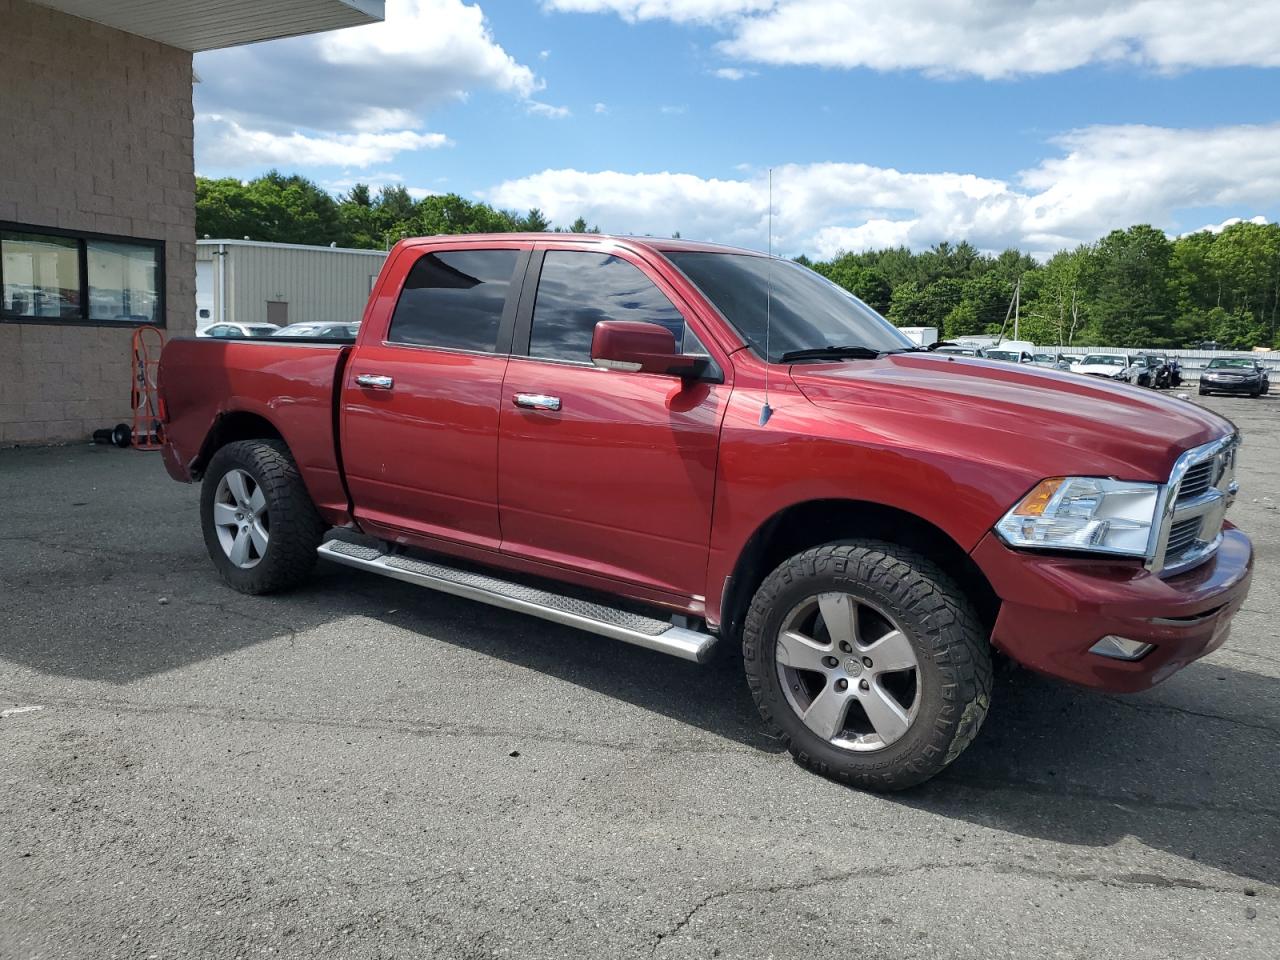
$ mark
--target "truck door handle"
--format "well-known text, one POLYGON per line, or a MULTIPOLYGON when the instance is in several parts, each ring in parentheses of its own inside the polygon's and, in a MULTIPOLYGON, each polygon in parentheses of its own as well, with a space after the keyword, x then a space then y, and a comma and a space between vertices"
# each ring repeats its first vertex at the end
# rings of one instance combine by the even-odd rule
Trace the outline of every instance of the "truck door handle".
POLYGON ((560 397, 538 394, 518 393, 513 396, 513 403, 518 407, 541 410, 556 411, 561 410, 561 401, 560 397))
POLYGON ((363 374, 355 376, 355 382, 358 386, 374 389, 391 390, 394 382, 392 377, 383 375, 367 374, 363 374))

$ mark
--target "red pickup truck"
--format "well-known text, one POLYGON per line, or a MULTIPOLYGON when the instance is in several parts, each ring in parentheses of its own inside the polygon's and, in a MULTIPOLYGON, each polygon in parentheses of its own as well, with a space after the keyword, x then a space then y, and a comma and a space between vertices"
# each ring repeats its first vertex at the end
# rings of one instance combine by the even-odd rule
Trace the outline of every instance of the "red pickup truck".
POLYGON ((319 557, 701 662, 720 638, 741 644, 747 681, 763 716, 811 769, 862 787, 893 790, 924 781, 948 765, 976 735, 990 704, 993 647, 1027 668, 1112 692, 1144 690, 1221 644, 1251 582, 1251 541, 1223 518, 1232 497, 1238 436, 1231 424, 1191 403, 1088 377, 922 351, 858 299, 799 264, 739 249, 673 240, 540 234, 417 238, 395 245, 374 287, 355 342, 187 339, 169 342, 160 365, 168 472, 179 481, 203 480, 201 516, 207 549, 223 579, 246 594, 287 589, 306 577, 319 557))

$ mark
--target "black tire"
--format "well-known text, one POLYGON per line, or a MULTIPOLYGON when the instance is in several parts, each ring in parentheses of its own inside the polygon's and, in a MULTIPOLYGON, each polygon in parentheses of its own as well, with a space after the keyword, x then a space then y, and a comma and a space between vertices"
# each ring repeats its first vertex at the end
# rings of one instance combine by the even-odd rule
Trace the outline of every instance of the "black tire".
POLYGON ((853 786, 876 791, 893 791, 911 787, 932 778, 959 756, 977 734, 989 707, 992 685, 992 661, 988 635, 972 606, 954 581, 932 561, 913 551, 886 542, 863 540, 826 544, 790 558, 769 575, 754 596, 744 625, 743 650, 747 681, 762 717, 778 732, 797 762, 818 773, 853 786), (819 593, 843 592, 886 613, 908 639, 917 661, 916 716, 899 740, 865 753, 835 745, 809 728, 788 699, 776 661, 777 637, 790 614, 819 593))
POLYGON ((1204 396, 1208 395, 1208 391, 1203 388, 1198 389, 1198 393, 1200 396, 1204 396))
POLYGON ((229 586, 243 593, 257 595, 287 590, 303 582, 313 570, 317 559, 317 549, 327 528, 317 512, 286 445, 282 441, 262 439, 231 442, 218 450, 205 473, 201 498, 201 521, 206 548, 221 577, 229 586), (235 564, 222 544, 213 518, 215 499, 222 479, 236 470, 246 472, 264 496, 269 524, 269 535, 265 552, 247 569, 235 564))

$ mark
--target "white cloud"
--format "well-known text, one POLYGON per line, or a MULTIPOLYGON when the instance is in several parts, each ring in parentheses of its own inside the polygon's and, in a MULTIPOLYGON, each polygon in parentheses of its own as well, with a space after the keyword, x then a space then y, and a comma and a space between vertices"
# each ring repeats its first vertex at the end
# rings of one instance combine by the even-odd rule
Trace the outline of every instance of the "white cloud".
POLYGON ((775 6, 777 0, 543 0, 543 8, 565 12, 590 13, 614 13, 629 21, 661 18, 681 22, 712 22, 749 12, 766 11, 775 6))
POLYGON ((526 110, 531 114, 552 119, 563 119, 570 116, 572 111, 567 107, 554 105, 529 99, 526 103, 526 110))
POLYGON ((420 133, 411 130, 320 135, 314 136, 295 131, 287 133, 248 129, 235 120, 215 115, 206 115, 197 119, 197 132, 202 144, 201 166, 238 168, 247 166, 276 165, 289 167, 342 166, 362 168, 387 161, 406 151, 441 148, 452 143, 441 133, 420 133))
POLYGON ((401 79, 416 83, 425 81, 437 88, 423 93, 457 96, 474 86, 483 86, 528 97, 540 86, 531 69, 518 62, 494 40, 481 7, 456 0, 388 0, 385 21, 371 25, 320 34, 310 39, 324 64, 363 68, 374 67, 388 75, 395 71, 408 71, 411 75, 401 79))
POLYGON ((1227 228, 1243 222, 1259 225, 1264 225, 1270 222, 1266 216, 1258 215, 1249 218, 1231 217, 1215 224, 1207 224, 1196 230, 1189 231, 1180 236, 1188 236, 1195 233, 1207 232, 1217 235, 1227 228))
POLYGON ((688 105, 664 105, 660 107, 660 112, 667 115, 685 115, 688 111, 688 105))
POLYGON ((410 196, 416 199, 438 194, 438 192, 427 188, 406 185, 404 176, 398 173, 385 171, 356 174, 347 171, 338 177, 320 181, 320 185, 331 193, 338 194, 348 193, 358 182, 368 186, 375 197, 385 187, 397 187, 404 186, 410 196))
MULTIPOLYGON (((458 0, 387 0, 385 22, 327 33, 198 54, 196 60, 202 81, 195 89, 197 120, 220 116, 265 143, 291 136, 349 146, 342 138, 355 134, 403 136, 404 132, 421 130, 428 112, 443 103, 464 99, 477 90, 491 90, 526 101, 544 86, 531 68, 518 62, 494 39, 481 7, 458 0)), ((198 161, 204 168, 222 163, 223 145, 198 135, 196 147, 198 161)), ((302 158, 286 158, 287 162, 302 164, 302 158)))
POLYGON ((756 75, 756 71, 741 68, 731 67, 715 69, 712 74, 718 78, 733 81, 738 81, 756 75))
MULTIPOLYGON (((1074 131, 1052 142, 1061 150, 1011 181, 954 172, 907 172, 855 163, 795 164, 774 168, 776 245, 782 252, 829 256, 841 251, 904 244, 920 250, 941 240, 966 240, 991 251, 1014 245, 1042 256, 1097 238, 1111 229, 1145 221, 1167 229, 1176 227, 1178 212, 1210 207, 1269 209, 1280 195, 1280 124, 1185 130, 1137 126, 1096 126, 1074 131)), ((587 172, 562 168, 504 182, 484 193, 485 199, 505 208, 539 207, 555 222, 582 216, 613 231, 667 235, 678 229, 684 235, 760 247, 766 245, 767 185, 762 171, 736 179, 710 179, 683 173, 587 172)))
POLYGON ((727 55, 754 62, 884 70, 912 69, 934 74, 966 74, 989 78, 1060 72, 1092 63, 1130 62, 1165 70, 1227 66, 1280 66, 1280 0, 1055 0, 961 3, 954 0, 842 0, 542 0, 547 9, 580 12, 612 12, 630 21, 663 18, 678 22, 704 22, 719 25, 729 34, 719 47, 727 55))
POLYGON ((600 102, 596 102, 593 107, 595 114, 607 114, 609 109, 606 103, 600 102))

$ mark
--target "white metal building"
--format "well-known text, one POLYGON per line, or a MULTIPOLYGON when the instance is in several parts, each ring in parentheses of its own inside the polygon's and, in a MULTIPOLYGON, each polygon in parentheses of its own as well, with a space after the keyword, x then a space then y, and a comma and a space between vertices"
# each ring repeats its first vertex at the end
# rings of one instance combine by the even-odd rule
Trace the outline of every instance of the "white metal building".
POLYGON ((280 326, 299 322, 348 323, 360 320, 375 279, 387 254, 383 251, 226 239, 204 239, 196 241, 196 310, 198 330, 219 323, 271 323, 280 326))

